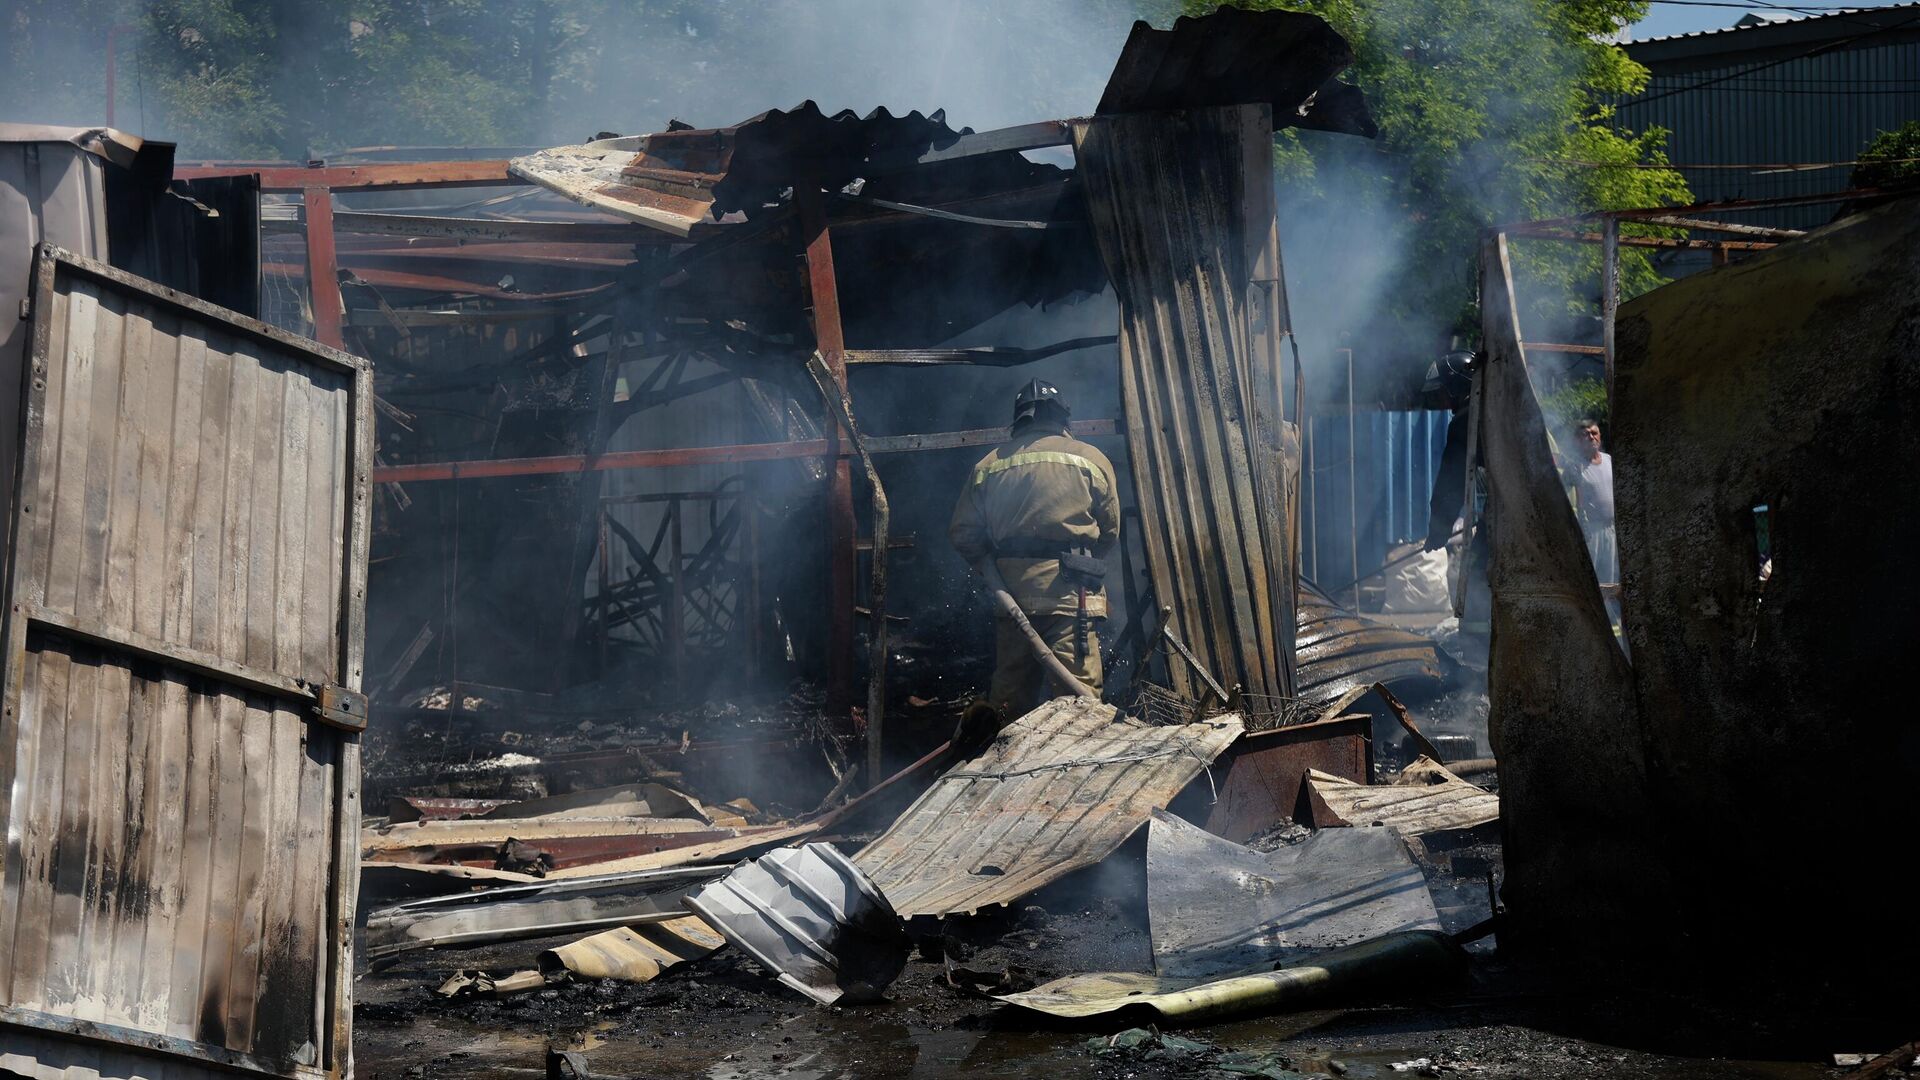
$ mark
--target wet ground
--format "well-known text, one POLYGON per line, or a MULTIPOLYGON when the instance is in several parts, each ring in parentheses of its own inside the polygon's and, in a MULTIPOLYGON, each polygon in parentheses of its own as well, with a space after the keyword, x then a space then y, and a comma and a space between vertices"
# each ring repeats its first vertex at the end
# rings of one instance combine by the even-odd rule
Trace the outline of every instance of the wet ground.
MULTIPOLYGON (((651 984, 569 983, 505 999, 439 999, 432 990, 457 967, 503 974, 531 967, 536 952, 569 939, 517 942, 482 949, 416 953, 357 982, 356 1047, 359 1076, 376 1079, 504 1080, 545 1076, 547 1048, 582 1052, 594 1076, 622 1078, 849 1078, 942 1077, 1107 1080, 1246 1075, 1376 1077, 1602 1077, 1629 1080, 1811 1080, 1842 1075, 1826 1064, 1831 1048, 1669 996, 1586 997, 1507 970, 1486 941, 1473 947, 1470 975, 1457 985, 1420 988, 1409 1000, 1313 1013, 1255 1018, 1183 1029, 1169 1047, 1106 1048, 1121 1024, 1070 1027, 1044 1021, 950 985, 949 967, 1020 988, 1067 973, 1149 969, 1149 946, 1140 903, 1123 877, 1109 873, 1056 886, 1013 911, 932 927, 882 1005, 836 1008, 821 1007, 774 981, 735 949, 672 970, 651 984)), ((1484 886, 1473 878, 1499 853, 1480 848, 1459 850, 1428 867, 1445 923, 1453 930, 1484 914, 1484 886)))
MULTIPOLYGON (((1508 970, 1489 941, 1474 945, 1469 976, 1456 985, 1410 988, 1406 1000, 1213 1024, 1109 1046, 1123 1024, 1071 1027, 1041 1020, 953 985, 989 980, 1011 991, 1074 972, 1150 969, 1142 866, 1134 843, 1089 873, 1038 893, 1014 910, 914 929, 925 939, 881 1005, 824 1008, 775 982, 735 949, 675 968, 650 984, 565 983, 507 998, 440 999, 433 991, 455 970, 481 968, 497 976, 531 968, 538 953, 573 937, 412 954, 356 980, 357 1075, 375 1080, 504 1080, 547 1076, 548 1049, 580 1052, 593 1076, 612 1078, 851 1078, 944 1077, 1100 1080, 1277 1076, 1815 1080, 1845 1075, 1828 1064, 1834 1051, 1874 1050, 1874 1045, 1832 1045, 1667 993, 1673 979, 1642 995, 1605 997, 1582 994, 1578 972, 1551 980, 1508 970)), ((800 726, 814 703, 793 698, 719 717, 575 720, 555 735, 522 735, 518 723, 456 725, 420 712, 377 755, 375 773, 446 773, 450 766, 517 750, 543 756, 629 746, 641 735, 671 741, 688 728, 745 735, 769 725, 800 726)), ((1445 928, 1456 932, 1485 918, 1500 869, 1500 849, 1484 835, 1419 847, 1445 928)), ((911 699, 897 718, 928 747, 950 732, 959 697, 911 699)), ((1469 690, 1431 714, 1475 735, 1484 731, 1484 697, 1469 690)), ((1251 845, 1269 849, 1305 834, 1282 823, 1251 845)), ((700 792, 712 802, 737 794, 731 774, 714 778, 725 789, 700 792)), ((1384 742, 1380 763, 1390 770, 1402 756, 1384 742)), ((818 733, 820 757, 834 751, 818 733)))
POLYGON ((411 994, 392 995, 364 986, 355 1042, 360 1075, 373 1078, 425 1077, 484 1080, 543 1076, 547 1048, 582 1050, 596 1076, 657 1078, 973 1077, 1054 1079, 1224 1075, 1213 1066, 1228 1053, 1265 1058, 1270 1069, 1361 1078, 1417 1076, 1675 1078, 1791 1080, 1839 1075, 1817 1061, 1741 1059, 1704 1040, 1694 1048, 1645 1049, 1656 1030, 1662 1043, 1685 1036, 1676 1028, 1725 1020, 1675 1015, 1676 1002, 1587 1000, 1501 994, 1499 971, 1482 965, 1473 981, 1423 1001, 1221 1023, 1180 1033, 1208 1045, 1209 1052, 1173 1057, 1094 1051, 1088 1043, 1112 1030, 1058 1028, 1034 1023, 1008 1007, 968 997, 944 984, 944 966, 916 958, 882 1005, 846 1009, 819 1007, 770 980, 739 957, 664 976, 652 986, 570 985, 498 1002, 426 1002, 425 981, 411 994))

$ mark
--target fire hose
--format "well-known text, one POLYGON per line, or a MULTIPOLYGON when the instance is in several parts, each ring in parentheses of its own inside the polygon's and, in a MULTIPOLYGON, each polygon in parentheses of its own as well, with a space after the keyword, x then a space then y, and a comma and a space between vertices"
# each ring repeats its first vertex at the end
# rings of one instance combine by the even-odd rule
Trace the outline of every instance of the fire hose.
POLYGON ((1084 684, 1065 666, 1047 643, 1033 627, 1026 614, 1020 609, 992 558, 988 556, 974 564, 974 569, 981 574, 1000 613, 1014 622, 1051 678, 1060 686, 1076 696, 1098 699, 1099 695, 1084 684))

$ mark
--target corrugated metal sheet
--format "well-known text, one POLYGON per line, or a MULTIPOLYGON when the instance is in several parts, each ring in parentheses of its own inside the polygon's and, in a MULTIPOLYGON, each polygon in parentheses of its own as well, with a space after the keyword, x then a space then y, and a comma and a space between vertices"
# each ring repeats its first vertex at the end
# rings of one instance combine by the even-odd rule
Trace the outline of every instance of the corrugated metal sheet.
POLYGON ((1445 443, 1450 413, 1436 410, 1384 411, 1363 408, 1353 417, 1355 446, 1347 447, 1348 415, 1324 414, 1307 417, 1313 451, 1313 475, 1302 480, 1302 572, 1312 580, 1336 585, 1353 580, 1385 562, 1396 544, 1426 538, 1432 491, 1445 443), (1349 453, 1354 454, 1352 477, 1358 500, 1355 514, 1349 516, 1349 453))
POLYGON ((847 109, 828 117, 810 100, 790 110, 771 110, 729 128, 676 130, 555 148, 511 160, 512 173, 580 202, 685 237, 698 226, 751 217, 766 205, 779 201, 782 190, 805 178, 827 190, 837 190, 868 172, 877 159, 913 159, 923 152, 949 145, 971 130, 954 131, 940 109, 928 117, 916 111, 898 118, 882 107, 862 117, 847 109))
POLYGON ((0 501, 0 506, 11 506, 18 448, 22 371, 29 330, 28 322, 14 317, 31 289, 35 247, 45 241, 90 257, 105 258, 108 249, 103 156, 109 151, 125 160, 139 143, 124 144, 111 137, 119 133, 53 128, 36 125, 0 124, 0 314, 0 384, 0 501))
POLYGON ((1299 701, 1318 706, 1328 705, 1350 690, 1380 683, 1399 693, 1417 685, 1437 689, 1446 676, 1438 650, 1432 639, 1371 620, 1337 605, 1309 581, 1300 581, 1295 661, 1299 701))
POLYGON ((1107 114, 1264 103, 1272 107, 1277 127, 1293 126, 1373 137, 1377 132, 1360 89, 1335 81, 1334 75, 1354 62, 1351 46, 1322 19, 1306 13, 1274 10, 1254 11, 1225 5, 1208 16, 1177 18, 1170 30, 1156 30, 1143 20, 1135 23, 1096 111, 1107 114))
MULTIPOLYGON (((1102 117, 1075 123, 1075 146, 1095 233, 1121 306, 1121 381, 1131 468, 1143 524, 1143 541, 1155 597, 1172 608, 1171 629, 1222 684, 1270 697, 1292 697, 1292 506, 1279 475, 1281 455, 1258 432, 1280 430, 1276 406, 1254 387, 1276 385, 1271 372, 1260 378, 1248 328, 1252 262, 1271 231, 1271 119, 1266 105, 1102 117)), ((1173 689, 1191 699, 1200 695, 1189 670, 1172 664, 1173 689)))
POLYGON ((902 917, 951 914, 1014 901, 1074 870, 1094 864, 1108 856, 1212 762, 1243 730, 1238 716, 1226 715, 1192 725, 1151 726, 1119 715, 1112 707, 1063 697, 1009 724, 986 752, 949 770, 855 859, 902 917))
MULTIPOLYGON (((1920 115, 1920 5, 1897 5, 1865 12, 1832 15, 1722 33, 1630 43, 1623 47, 1629 56, 1648 66, 1652 75, 1644 92, 1619 103, 1617 121, 1635 132, 1658 126, 1668 130, 1667 157, 1682 164, 1783 164, 1853 161, 1875 135, 1920 115)), ((1850 170, 1845 167, 1810 171, 1683 170, 1697 199, 1769 198, 1842 190, 1849 186, 1850 170)), ((1812 206, 1740 214, 1735 221, 1759 225, 1808 229, 1831 219, 1834 206, 1812 206)))
POLYGON ((1394 784, 1372 785, 1315 771, 1308 774, 1315 798, 1330 812, 1331 820, 1315 820, 1316 828, 1345 825, 1367 830, 1377 825, 1412 838, 1439 831, 1467 830, 1499 820, 1500 797, 1465 781, 1435 761, 1423 757, 1407 767, 1394 784))
MULTIPOLYGON (((0 881, 0 1022, 278 1075, 342 1075, 349 1069, 351 916, 356 878, 358 737, 321 721, 317 706, 357 688, 361 679, 371 402, 365 362, 235 317, 88 260, 49 250, 38 260, 21 491, 13 510, 4 660, 7 710, 0 722, 0 816, 7 841, 0 881)), ((56 1040, 25 1061, 0 1053, 0 1066, 82 1076, 92 1050, 61 1062, 56 1040)))

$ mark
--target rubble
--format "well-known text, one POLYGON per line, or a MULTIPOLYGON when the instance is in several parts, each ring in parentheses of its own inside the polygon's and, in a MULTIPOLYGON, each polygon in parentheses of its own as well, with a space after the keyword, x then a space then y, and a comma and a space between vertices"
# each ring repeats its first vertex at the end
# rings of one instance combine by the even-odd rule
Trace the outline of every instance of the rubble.
POLYGON ((1500 815, 1500 797, 1466 782, 1431 758, 1422 757, 1404 770, 1392 785, 1370 786, 1311 770, 1308 775, 1316 807, 1315 824, 1319 826, 1346 825, 1357 827, 1384 826, 1404 836, 1415 837, 1432 833, 1470 830, 1496 822, 1500 815), (1325 806, 1324 816, 1316 808, 1325 806))
POLYGON ((366 920, 363 953, 372 960, 415 949, 465 946, 610 928, 680 917, 683 899, 695 889, 725 872, 725 867, 694 867, 609 874, 580 879, 507 886, 410 902, 370 913, 366 920))
POLYGON ((540 969, 549 979, 563 972, 580 979, 612 979, 628 982, 648 982, 675 965, 707 957, 724 945, 726 940, 700 917, 688 915, 659 922, 617 927, 538 954, 540 969))
MULTIPOLYGON (((1862 631, 1857 597, 1885 583, 1896 600, 1913 590, 1899 557, 1904 489, 1887 494, 1876 471, 1911 460, 1915 251, 1920 213, 1912 199, 1851 215, 1739 266, 1615 305, 1620 220, 1607 211, 1600 331, 1610 399, 1619 409, 1622 566, 1618 583, 1594 579, 1552 457, 1540 353, 1566 347, 1523 341, 1507 229, 1488 232, 1482 254, 1482 361, 1474 373, 1459 584, 1443 551, 1391 559, 1382 618, 1348 609, 1301 576, 1299 499, 1315 468, 1275 223, 1276 124, 1357 135, 1373 129, 1355 88, 1333 81, 1353 58, 1323 21, 1295 12, 1230 11, 1135 31, 1094 116, 984 132, 949 126, 945 114, 825 113, 810 101, 722 128, 654 132, 501 161, 244 170, 253 198, 230 212, 189 199, 172 179, 171 149, 108 131, 8 130, 90 177, 129 161, 166 199, 254 229, 271 205, 309 290, 286 316, 325 346, 113 265, 99 228, 57 219, 85 201, 74 190, 10 215, 6 259, 28 252, 20 237, 84 240, 36 252, 31 282, 3 281, 31 338, 0 333, 20 369, 19 437, 1 471, 15 549, 0 866, 0 1073, 150 1075, 148 1052, 263 1076, 341 1078, 354 1068, 356 1014, 384 1039, 423 1037, 508 1045, 525 1072, 536 1039, 552 1074, 584 1077, 622 1053, 705 1074, 1344 1075, 1331 1055, 1292 1051, 1339 1022, 1401 1030, 1361 1075, 1500 1074, 1474 1046, 1437 1045, 1533 993, 1515 972, 1578 945, 1577 981, 1648 948, 1715 942, 1750 969, 1777 963, 1739 932, 1800 904, 1852 948, 1825 948, 1799 968, 1905 973, 1874 950, 1900 913, 1892 889, 1830 888, 1881 836, 1869 829, 1831 843, 1781 843, 1749 822, 1756 795, 1786 790, 1810 761, 1845 776, 1898 710, 1836 709, 1834 687, 1882 686, 1899 636, 1862 631), (1091 439, 1123 439, 1130 506, 1104 693, 1057 677, 1070 696, 1003 718, 970 698, 981 661, 952 629, 988 609, 1026 623, 991 563, 951 601, 888 610, 888 574, 910 575, 931 533, 900 528, 908 493, 888 455, 980 448, 1008 435, 996 428, 875 435, 848 367, 1008 370, 1058 357, 1111 363, 1112 419, 1082 418, 1070 430, 1091 439), (1048 345, 953 344, 1015 309, 1110 291, 1118 323, 1048 345), (499 200, 399 215, 362 188, 515 184, 499 200), (367 673, 367 594, 396 597, 367 673), (621 445, 621 425, 645 408, 669 445, 621 445), (1490 711, 1492 755, 1446 713, 1490 711), (349 268, 332 230, 382 239, 349 268), (387 569, 369 569, 369 532, 385 529, 387 569), (1026 155, 1070 147, 1072 171, 1026 155), (726 405, 703 411, 693 398, 726 387, 726 405)), ((1912 817, 1899 785, 1846 785, 1784 834, 1800 842, 1833 819, 1881 824, 1890 836, 1912 817)), ((1862 1078, 1912 1068, 1916 1046, 1832 1058, 1862 1078)), ((1539 1059, 1562 1065, 1606 1045, 1528 1034, 1539 1059)), ((1350 362, 1347 511, 1357 516, 1350 362)), ((1878 989, 1828 977, 1806 997, 1878 989)), ((1883 1030, 1809 1045, 1892 1045, 1883 1030)), ((914 390, 966 414, 969 394, 914 390)), ((1550 222, 1510 233, 1581 240, 1550 222)))
POLYGON ((1243 731, 1239 718, 1229 715, 1189 725, 1153 726, 1122 716, 1112 707, 1082 698, 1059 698, 1008 724, 985 752, 946 771, 876 840, 854 858, 903 917, 969 912, 1014 901, 1073 871, 1102 861, 1209 766, 1243 731))
POLYGON ((904 965, 910 946, 892 906, 863 872, 828 844, 811 844, 797 848, 784 848, 738 866, 731 873, 686 898, 686 906, 792 988, 825 1005, 877 1002, 904 965))
POLYGON ((999 1000, 1051 1016, 1072 1019, 1110 1017, 1124 1021, 1137 1018, 1170 1025, 1191 1024, 1256 1013, 1314 1008, 1346 996, 1369 993, 1391 995, 1440 984, 1463 973, 1466 959, 1446 935, 1431 931, 1407 931, 1319 953, 1309 959, 1270 970, 1210 979, 1178 978, 1131 973, 1100 973, 1070 976, 1022 993, 1003 995, 999 1000))
POLYGON ((1398 836, 1386 830, 1326 829, 1268 853, 1252 852, 1160 811, 1149 826, 1147 854, 1147 896, 1155 970, 1165 976, 1193 976, 1240 970, 1254 964, 1291 961, 1306 953, 1409 930, 1437 930, 1441 927, 1424 876, 1398 836))

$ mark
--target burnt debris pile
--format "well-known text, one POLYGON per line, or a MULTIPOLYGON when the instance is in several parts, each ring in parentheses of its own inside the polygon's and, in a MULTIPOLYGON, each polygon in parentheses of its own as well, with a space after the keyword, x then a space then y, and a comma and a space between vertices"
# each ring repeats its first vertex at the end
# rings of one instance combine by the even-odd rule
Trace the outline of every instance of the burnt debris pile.
POLYGON ((1539 1074, 1547 1029, 1566 1058, 1697 1032, 1716 1056, 1858 1049, 1867 1076, 1913 1060, 1880 1017, 1908 1003, 1915 948, 1887 868, 1916 815, 1907 785, 1853 780, 1868 753, 1911 764, 1916 736, 1881 693, 1907 642, 1856 611, 1865 594, 1907 611, 1913 487, 1882 479, 1920 456, 1914 320, 1920 205, 1878 193, 1837 193, 1846 213, 1815 233, 1748 229, 1727 242, 1620 235, 1621 220, 1713 234, 1723 207, 1618 211, 1488 230, 1480 260, 1480 348, 1449 352, 1429 380, 1444 409, 1307 400, 1274 207, 1275 130, 1374 136, 1347 42, 1314 15, 1231 10, 1133 30, 1095 115, 975 132, 936 112, 827 113, 810 101, 715 129, 685 126, 479 160, 390 150, 304 164, 176 164, 170 147, 106 130, 0 125, 0 179, 24 198, 0 206, 1 383, 15 388, 0 478, 10 512, 5 720, 0 723, 0 1075, 123 1077, 188 1065, 276 1076, 431 1075, 592 1075, 903 1075, 920 1065, 1047 1075, 1539 1074), (1541 345, 1522 333, 1512 244, 1599 244, 1605 273, 1633 241, 1705 245, 1724 265, 1626 302, 1603 280, 1600 345, 1541 345), (1609 387, 1618 472, 1594 423, 1569 442, 1538 384, 1555 349, 1599 359, 1609 387), (1004 520, 980 492, 1039 494, 1080 497, 1061 535, 961 539, 1004 520), (1009 692, 1014 661, 1042 692, 1009 692), (1790 953, 1757 945, 1804 927, 1790 953))

